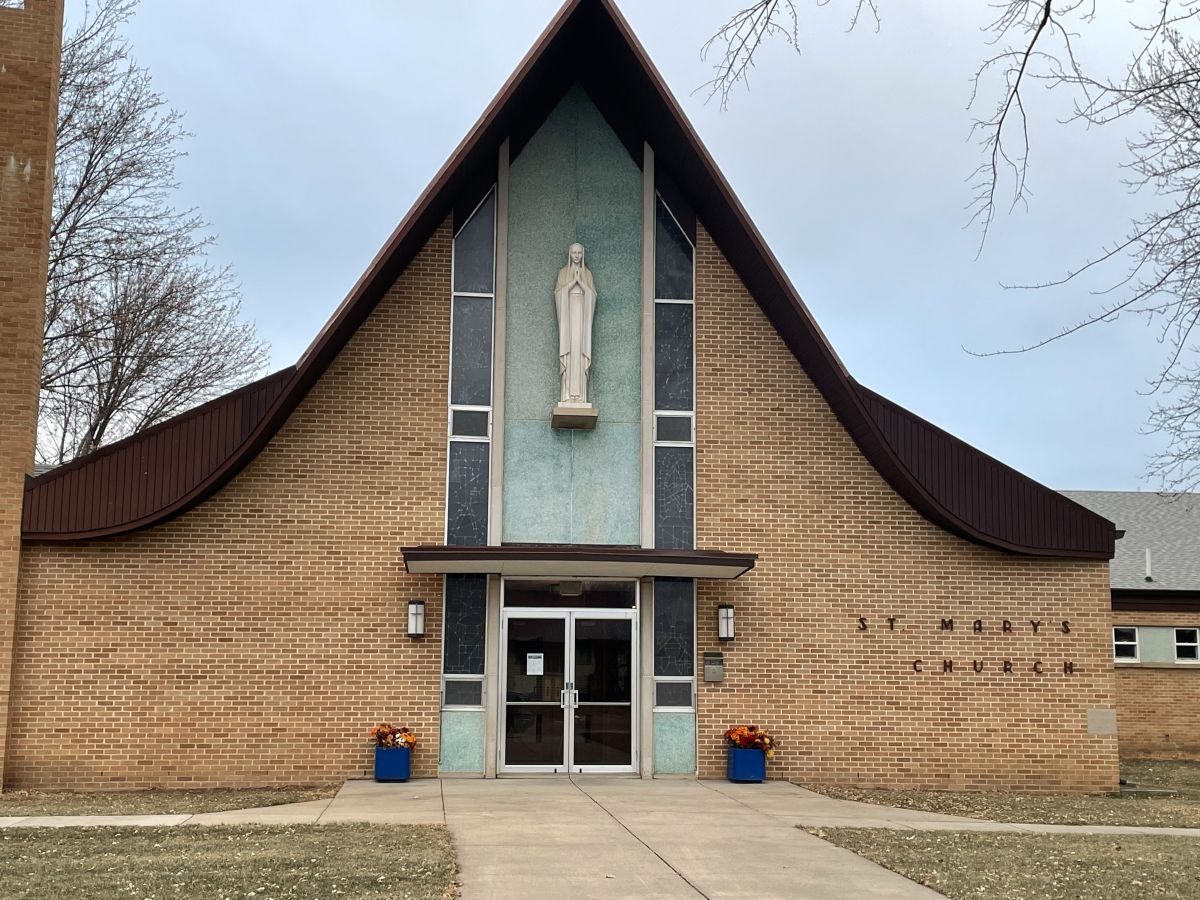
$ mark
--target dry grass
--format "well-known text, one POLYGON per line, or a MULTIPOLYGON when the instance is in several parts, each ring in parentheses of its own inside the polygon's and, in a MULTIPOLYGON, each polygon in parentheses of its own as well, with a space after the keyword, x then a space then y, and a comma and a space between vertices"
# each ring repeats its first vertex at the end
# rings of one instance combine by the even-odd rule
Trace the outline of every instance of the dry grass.
POLYGON ((1200 798, 1200 761, 1184 760, 1130 759, 1121 762, 1121 777, 1130 784, 1140 787, 1167 788, 1178 791, 1184 795, 1200 798))
POLYGON ((1171 788, 1180 791, 1179 795, 1158 797, 1106 795, 1001 793, 864 789, 848 787, 811 786, 813 790, 834 798, 994 821, 1056 824, 1153 826, 1162 827, 1200 827, 1200 761, 1127 760, 1122 762, 1122 777, 1138 786, 1171 788))
POLYGON ((1200 840, 1176 837, 945 832, 921 832, 841 828, 806 830, 957 900, 1094 900, 1143 900, 1147 898, 1200 898, 1200 840))
POLYGON ((833 798, 1002 822, 1090 825, 1118 825, 1172 827, 1200 827, 1200 802, 1186 797, 1151 798, 1068 794, 1035 794, 922 791, 896 791, 817 786, 812 789, 833 798))
POLYGON ((436 899, 455 896, 456 863, 448 830, 439 825, 402 826, 354 824, 318 826, 247 826, 140 828, 3 829, 0 833, 0 896, 10 900, 107 900, 111 898, 254 898, 258 900, 337 897, 358 900, 436 899))
POLYGON ((278 805, 332 797, 336 793, 337 785, 321 787, 245 789, 177 790, 173 789, 105 792, 51 792, 12 790, 0 793, 0 816, 101 815, 193 814, 278 805))

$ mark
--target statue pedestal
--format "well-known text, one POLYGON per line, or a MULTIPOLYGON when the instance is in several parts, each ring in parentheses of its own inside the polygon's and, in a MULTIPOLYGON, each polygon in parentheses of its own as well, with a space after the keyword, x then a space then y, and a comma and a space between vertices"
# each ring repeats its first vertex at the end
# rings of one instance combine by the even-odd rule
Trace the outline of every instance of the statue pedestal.
POLYGON ((595 428, 598 417, 598 411, 589 403, 578 403, 562 402, 553 408, 551 416, 551 428, 562 429, 591 430, 595 428))

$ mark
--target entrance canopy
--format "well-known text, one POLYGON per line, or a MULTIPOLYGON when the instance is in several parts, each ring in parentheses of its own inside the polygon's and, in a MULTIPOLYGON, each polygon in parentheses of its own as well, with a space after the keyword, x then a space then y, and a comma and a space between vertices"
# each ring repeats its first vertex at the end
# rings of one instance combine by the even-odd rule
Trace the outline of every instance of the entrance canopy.
POLYGON ((428 545, 401 549, 408 573, 493 574, 512 576, 553 576, 574 578, 621 577, 676 577, 722 579, 734 579, 753 568, 757 560, 757 554, 728 552, 717 550, 666 550, 611 546, 571 545, 441 546, 428 545))

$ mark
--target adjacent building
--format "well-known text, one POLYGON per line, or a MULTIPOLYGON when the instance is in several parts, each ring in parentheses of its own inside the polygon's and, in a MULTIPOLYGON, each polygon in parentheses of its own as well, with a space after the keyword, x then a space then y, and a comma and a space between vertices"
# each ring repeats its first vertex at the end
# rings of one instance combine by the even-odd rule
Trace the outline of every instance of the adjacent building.
MULTIPOLYGON (((723 730, 738 723, 768 726, 780 739, 771 778, 897 787, 1106 790, 1117 785, 1117 738, 1108 563, 1114 552, 1113 522, 1010 469, 858 383, 843 366, 611 0, 569 0, 296 364, 146 432, 6 489, 5 508, 22 512, 4 567, 8 635, 1 647, 12 685, 4 711, 4 784, 21 787, 273 784, 363 776, 371 765, 366 729, 386 718, 417 730, 416 775, 477 776, 569 772, 720 777, 724 764, 723 730)), ((5 407, 2 458, 32 463, 32 424, 5 407)), ((29 0, 24 11, 0 9, 0 27, 23 21, 57 27, 48 0, 29 0)), ((6 333, 7 347, 35 348, 41 333, 32 319, 6 333)), ((28 404, 37 386, 23 383, 3 404, 28 404)), ((27 305, 41 290, 35 279, 19 286, 27 305)))
POLYGON ((1152 492, 1068 491, 1065 495, 1114 522, 1123 533, 1110 569, 1113 618, 1113 655, 1117 673, 1119 742, 1122 755, 1136 757, 1200 755, 1200 653, 1200 494, 1160 494, 1152 492))

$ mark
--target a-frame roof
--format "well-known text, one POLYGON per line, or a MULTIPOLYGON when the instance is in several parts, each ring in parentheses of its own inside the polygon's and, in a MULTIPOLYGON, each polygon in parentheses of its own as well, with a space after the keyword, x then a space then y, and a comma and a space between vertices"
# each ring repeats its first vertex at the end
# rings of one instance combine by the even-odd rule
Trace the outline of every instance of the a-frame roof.
POLYGON ((644 140, 655 150, 656 165, 664 168, 868 460, 900 495, 931 522, 976 543, 1020 554, 1101 559, 1113 556, 1113 524, 1009 468, 857 384, 836 355, 612 0, 568 0, 385 244, 339 308, 295 366, 145 432, 28 481, 22 530, 26 540, 76 540, 113 535, 148 527, 178 515, 213 495, 263 449, 435 230, 458 205, 476 197, 482 173, 493 172, 500 145, 507 138, 514 156, 572 84, 579 82, 636 159, 644 140))

